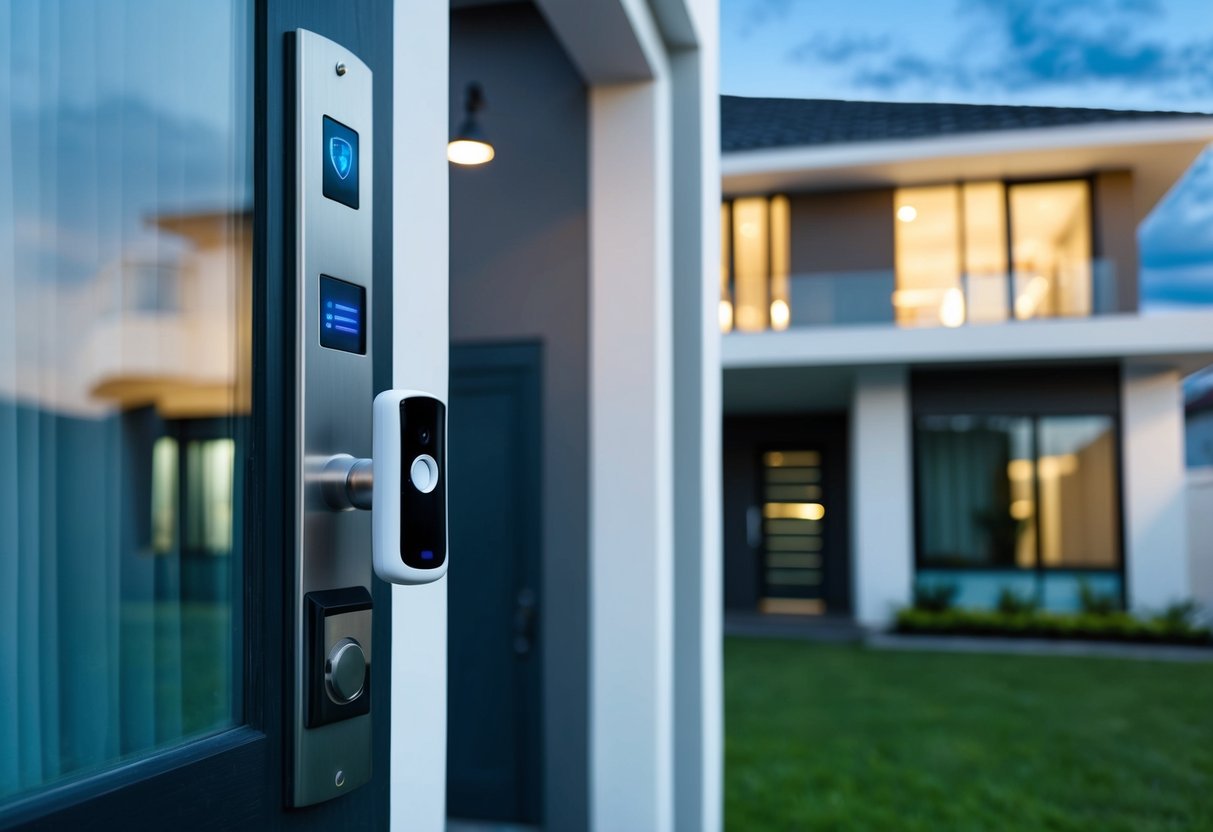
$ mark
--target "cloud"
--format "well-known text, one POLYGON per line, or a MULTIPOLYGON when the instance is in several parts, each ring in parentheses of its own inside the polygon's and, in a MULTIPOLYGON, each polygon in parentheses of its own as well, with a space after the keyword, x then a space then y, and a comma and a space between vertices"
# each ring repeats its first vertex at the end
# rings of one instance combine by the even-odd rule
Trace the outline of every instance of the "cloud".
POLYGON ((772 22, 787 18, 794 8, 795 0, 744 0, 742 12, 742 25, 740 33, 743 37, 748 36, 758 29, 772 22))
POLYGON ((890 36, 873 36, 848 34, 832 35, 819 33, 795 47, 788 54, 793 61, 803 61, 844 62, 871 55, 886 53, 893 48, 890 36))
POLYGON ((816 34, 790 51, 791 60, 805 64, 830 64, 847 70, 855 86, 886 94, 902 89, 981 90, 990 94, 1040 91, 1061 86, 1079 87, 1095 84, 1156 89, 1165 85, 1170 100, 1213 95, 1213 36, 1174 43, 1145 34, 1166 14, 1158 0, 968 0, 959 4, 956 18, 959 32, 950 48, 924 50, 890 45, 888 37, 843 33, 835 35, 816 34))

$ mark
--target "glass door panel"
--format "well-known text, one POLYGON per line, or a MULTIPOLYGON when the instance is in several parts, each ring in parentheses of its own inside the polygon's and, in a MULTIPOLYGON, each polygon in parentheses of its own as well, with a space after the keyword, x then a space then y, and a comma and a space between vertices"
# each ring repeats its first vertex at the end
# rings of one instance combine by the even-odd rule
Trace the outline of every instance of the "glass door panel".
POLYGON ((814 450, 783 450, 763 453, 761 461, 763 498, 762 511, 763 548, 761 612, 784 614, 819 614, 826 611, 824 596, 824 524, 826 515, 823 487, 821 452, 814 450))
POLYGON ((0 681, 0 803, 46 785, 242 723, 242 506, 251 396, 252 0, 96 0, 68 3, 0 0, 0 327, 0 579, 0 663, 11 670, 0 681))

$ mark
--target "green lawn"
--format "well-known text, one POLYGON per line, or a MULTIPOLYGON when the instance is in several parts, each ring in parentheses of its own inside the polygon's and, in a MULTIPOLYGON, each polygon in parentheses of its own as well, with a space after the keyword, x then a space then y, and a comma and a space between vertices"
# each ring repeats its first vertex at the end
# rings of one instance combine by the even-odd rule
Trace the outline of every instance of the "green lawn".
POLYGON ((1133 830, 1213 830, 1213 665, 1090 659, 870 651, 857 647, 790 641, 731 638, 725 641, 726 735, 725 809, 727 830, 1015 830, 1133 830))

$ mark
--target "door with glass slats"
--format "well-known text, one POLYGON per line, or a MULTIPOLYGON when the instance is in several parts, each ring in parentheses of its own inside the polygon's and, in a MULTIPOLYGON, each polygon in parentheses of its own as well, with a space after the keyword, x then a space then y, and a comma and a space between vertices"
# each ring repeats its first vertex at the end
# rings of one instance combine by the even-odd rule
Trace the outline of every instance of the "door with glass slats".
MULTIPOLYGON (((313 29, 372 59, 373 69, 390 79, 391 6, 367 0, 333 5, 311 0, 0 0, 0 383, 0 663, 10 671, 0 681, 0 825, 34 828, 369 828, 386 825, 386 790, 372 786, 308 811, 286 811, 285 645, 290 634, 287 495, 292 360, 288 170, 287 37, 296 28, 313 29)), ((378 233, 390 227, 390 210, 377 210, 378 233)), ((375 762, 386 771, 386 729, 375 762)), ((381 592, 375 604, 385 622, 391 613, 381 592)), ((391 126, 388 110, 375 123, 391 126)))
POLYGON ((825 588, 825 538, 826 508, 821 450, 803 449, 768 450, 760 457, 761 521, 761 594, 758 607, 764 613, 814 615, 826 612, 825 588))

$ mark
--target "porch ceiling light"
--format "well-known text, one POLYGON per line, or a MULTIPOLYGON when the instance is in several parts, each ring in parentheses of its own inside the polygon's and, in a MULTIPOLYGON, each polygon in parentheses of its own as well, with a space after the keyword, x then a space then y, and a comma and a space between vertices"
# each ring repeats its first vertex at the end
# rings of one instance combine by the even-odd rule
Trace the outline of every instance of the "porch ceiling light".
POLYGON ((458 131, 448 144, 448 160, 452 163, 467 166, 483 165, 495 157, 495 149, 483 133, 477 118, 477 113, 485 107, 486 102, 481 85, 473 82, 467 86, 464 106, 465 117, 458 131))

